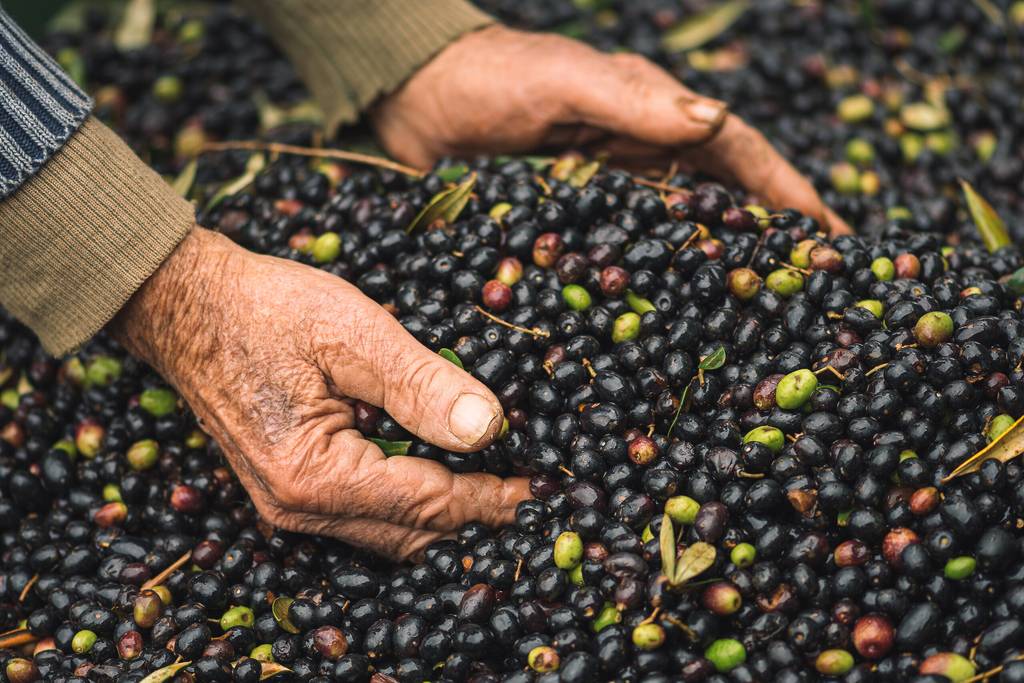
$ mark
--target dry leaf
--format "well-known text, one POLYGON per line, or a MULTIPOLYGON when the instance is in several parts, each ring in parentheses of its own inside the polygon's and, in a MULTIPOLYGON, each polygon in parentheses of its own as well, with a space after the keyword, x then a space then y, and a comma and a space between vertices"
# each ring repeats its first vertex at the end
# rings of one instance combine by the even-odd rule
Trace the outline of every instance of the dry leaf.
POLYGON ((1024 453, 1024 416, 1014 422, 1012 426, 990 443, 956 467, 950 474, 943 479, 941 483, 946 483, 957 477, 977 471, 984 462, 989 459, 996 459, 1004 464, 1024 453))
POLYGON ((982 240, 989 251, 994 252, 1003 247, 1010 245, 1011 241, 1001 218, 992 206, 967 182, 961 179, 960 183, 964 193, 969 211, 982 240))
POLYGON ((664 34, 662 38, 662 47, 669 52, 681 52, 697 48, 711 41, 726 31, 750 6, 749 0, 730 0, 712 7, 705 11, 688 18, 664 34))
POLYGON ((434 196, 413 220, 407 229, 408 234, 413 232, 418 228, 428 226, 438 219, 442 219, 447 223, 453 223, 470 199, 476 180, 476 173, 474 172, 461 184, 443 191, 434 196))

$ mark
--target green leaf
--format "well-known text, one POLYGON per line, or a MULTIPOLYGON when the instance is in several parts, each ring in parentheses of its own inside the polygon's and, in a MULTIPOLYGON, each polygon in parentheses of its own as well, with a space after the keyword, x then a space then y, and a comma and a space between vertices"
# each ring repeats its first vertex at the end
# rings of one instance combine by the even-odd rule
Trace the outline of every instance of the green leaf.
POLYGON ((319 125, 323 123, 324 117, 322 111, 314 100, 305 100, 288 107, 281 107, 274 104, 263 92, 258 92, 253 98, 258 110, 260 131, 265 132, 284 125, 302 123, 314 125, 319 125))
POLYGON ((639 296, 631 290, 627 290, 625 298, 627 303, 633 311, 639 315, 642 315, 647 312, 657 310, 656 308, 649 300, 639 296))
POLYGON ((244 173, 237 178, 223 185, 211 199, 207 206, 207 210, 212 209, 226 198, 239 192, 251 184, 259 173, 263 170, 266 164, 265 156, 261 153, 254 153, 247 161, 244 173))
POLYGON ((117 48, 123 51, 138 49, 147 45, 151 42, 156 16, 156 9, 154 0, 131 0, 126 7, 120 24, 116 30, 114 37, 114 42, 117 48))
POLYGON ((1005 278, 1004 284, 1010 292, 1017 296, 1021 296, 1024 295, 1024 268, 1020 268, 1005 278))
POLYGON ((171 184, 172 188, 181 196, 187 198, 194 183, 198 163, 198 159, 192 159, 185 167, 174 180, 171 184))
POLYGON ((383 452, 385 456, 407 455, 412 443, 411 441, 390 441, 378 438, 370 437, 369 440, 378 446, 383 452))
POLYGON ((859 6, 860 14, 862 21, 870 28, 874 28, 876 21, 876 16, 873 0, 859 0, 859 6))
POLYGON ((533 170, 539 172, 553 165, 557 161, 556 157, 546 156, 533 156, 529 155, 519 156, 499 155, 494 158, 494 163, 503 164, 513 161, 522 161, 530 165, 533 170))
POLYGON ((667 433, 666 436, 670 439, 680 415, 684 409, 685 405, 688 400, 692 384, 692 379, 683 390, 680 395, 679 404, 676 411, 667 433))
POLYGON ((289 614, 289 608, 294 601, 291 597, 280 596, 276 598, 272 604, 272 615, 279 626, 285 631, 292 634, 298 634, 302 631, 290 621, 289 614))
POLYGON ((714 564, 717 554, 714 546, 704 542, 696 542, 685 549, 677 563, 673 583, 677 586, 681 586, 691 579, 699 575, 708 569, 714 564))
POLYGON ((973 0, 975 5, 983 12, 991 23, 1003 29, 1006 24, 1006 18, 1000 8, 990 0, 973 0))
POLYGON ((957 24, 939 37, 937 44, 941 52, 948 55, 956 52, 963 44, 968 34, 963 25, 957 24))
POLYGON ((142 679, 141 683, 163 683, 172 679, 178 671, 190 665, 192 661, 183 661, 163 667, 151 673, 142 679))
POLYGON ((667 579, 672 580, 675 575, 676 565, 676 541, 672 521, 669 515, 665 512, 662 519, 662 524, 659 535, 659 547, 661 556, 662 568, 662 572, 667 579))
POLYGON ((455 352, 448 348, 443 348, 438 351, 438 353, 441 357, 449 361, 457 366, 461 369, 464 369, 464 365, 459 357, 455 352))
POLYGON ((707 10, 690 17, 665 33, 662 38, 662 47, 670 53, 681 52, 697 48, 715 39, 723 33, 750 7, 749 0, 730 0, 711 7, 707 10))
POLYGON ((831 384, 819 384, 817 387, 818 390, 829 390, 833 391, 837 393, 842 393, 841 389, 839 386, 831 384))
POLYGON ((265 680, 282 673, 291 673, 292 670, 276 662, 261 662, 260 681, 265 680))
POLYGON ((719 346, 714 352, 703 358, 701 360, 698 366, 699 370, 715 370, 720 368, 725 364, 726 358, 726 354, 724 346, 719 346))
POLYGON ((1003 247, 1010 245, 1011 241, 1003 222, 992 206, 966 181, 961 178, 960 183, 964 193, 969 211, 982 240, 989 251, 994 252, 1003 247))
POLYGON ((476 180, 476 173, 474 172, 465 180, 461 184, 443 191, 434 196, 428 204, 424 207, 407 228, 407 233, 412 233, 418 228, 428 226, 438 219, 442 219, 447 223, 453 223, 470 199, 476 180))
POLYGON ((56 57, 59 64, 76 83, 83 88, 87 87, 86 78, 85 62, 79 51, 71 47, 65 47, 57 52, 56 57))
POLYGON ((567 182, 573 187, 580 189, 586 186, 600 168, 600 162, 596 161, 592 161, 582 165, 571 173, 567 182))
POLYGON ((459 180, 469 172, 469 167, 465 163, 440 169, 435 173, 437 177, 447 183, 450 182, 455 182, 459 180))

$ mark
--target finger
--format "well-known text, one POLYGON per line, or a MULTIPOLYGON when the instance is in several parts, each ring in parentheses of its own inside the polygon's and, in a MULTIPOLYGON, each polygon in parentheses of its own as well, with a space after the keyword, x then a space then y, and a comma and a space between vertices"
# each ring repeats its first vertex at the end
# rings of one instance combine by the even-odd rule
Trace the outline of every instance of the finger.
POLYGON ((724 102, 698 95, 684 86, 664 70, 638 55, 622 54, 610 56, 596 53, 580 69, 587 77, 570 79, 563 86, 569 112, 577 121, 650 144, 672 146, 701 143, 713 137, 725 120, 728 110, 724 102))
POLYGON ((854 234, 853 228, 848 224, 837 214, 830 208, 826 205, 825 210, 825 215, 824 226, 831 237, 854 234))
POLYGON ((436 461, 408 456, 385 457, 381 449, 353 429, 334 429, 331 422, 337 418, 325 416, 324 428, 316 430, 322 434, 310 443, 298 444, 304 454, 297 462, 279 475, 273 495, 279 506, 288 512, 375 519, 406 527, 446 532, 455 530, 472 520, 495 526, 513 522, 518 502, 530 497, 528 480, 522 477, 505 479, 484 473, 455 474, 436 461))
POLYGON ((351 285, 339 283, 349 290, 338 299, 344 308, 339 319, 358 322, 334 332, 338 337, 328 342, 329 357, 320 360, 321 365, 343 394, 382 407, 404 427, 421 438, 445 449, 462 452, 475 450, 491 442, 499 431, 503 416, 500 404, 487 387, 447 360, 425 348, 410 335, 397 320, 351 285))

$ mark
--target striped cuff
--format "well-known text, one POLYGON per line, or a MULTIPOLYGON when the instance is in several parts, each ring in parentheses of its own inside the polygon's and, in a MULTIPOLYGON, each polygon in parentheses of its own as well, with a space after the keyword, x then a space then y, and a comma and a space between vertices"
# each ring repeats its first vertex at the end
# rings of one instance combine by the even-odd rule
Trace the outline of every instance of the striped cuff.
POLYGON ((91 110, 91 101, 47 54, 43 52, 13 21, 7 13, 0 9, 0 199, 9 195, 41 167, 52 154, 58 150, 79 127, 91 110))
POLYGON ((462 0, 268 0, 239 0, 241 4, 259 20, 286 53, 324 110, 328 131, 333 133, 339 125, 356 121, 362 111, 381 95, 393 91, 417 69, 461 35, 494 22, 493 18, 462 0))
POLYGON ((170 254, 194 226, 194 208, 139 159, 115 133, 91 117, 42 168, 0 204, 0 303, 38 335, 47 350, 57 356, 78 346, 102 328, 170 254))

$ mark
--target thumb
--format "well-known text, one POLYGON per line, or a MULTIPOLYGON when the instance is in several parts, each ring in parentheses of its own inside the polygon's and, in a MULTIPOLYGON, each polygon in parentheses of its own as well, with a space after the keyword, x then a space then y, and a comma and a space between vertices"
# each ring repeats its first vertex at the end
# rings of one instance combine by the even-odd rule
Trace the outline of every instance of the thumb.
POLYGON ((580 122, 604 129, 612 133, 651 144, 671 147, 700 144, 712 138, 722 126, 728 113, 727 105, 723 102, 696 94, 681 84, 667 72, 644 58, 633 54, 606 55, 596 52, 590 61, 587 77, 571 79, 571 84, 580 86, 566 95, 573 99, 568 103, 580 122))
POLYGON ((345 297, 347 306, 354 307, 348 319, 358 321, 358 329, 348 331, 353 338, 335 345, 336 354, 325 363, 331 379, 344 395, 382 407, 404 427, 421 438, 445 449, 462 452, 476 450, 490 443, 496 436, 502 424, 503 414, 500 404, 488 388, 459 367, 424 347, 409 334, 395 318, 348 283, 344 283, 350 290, 345 297))

